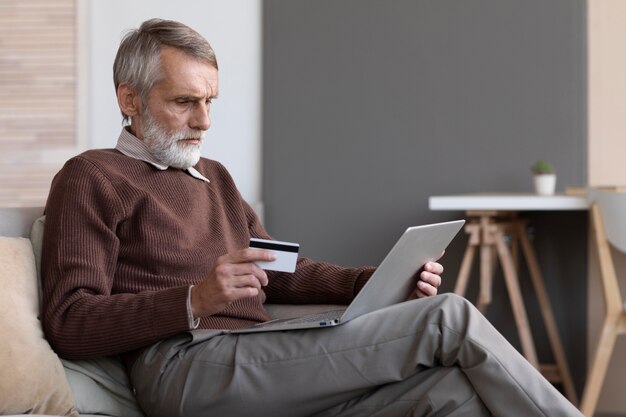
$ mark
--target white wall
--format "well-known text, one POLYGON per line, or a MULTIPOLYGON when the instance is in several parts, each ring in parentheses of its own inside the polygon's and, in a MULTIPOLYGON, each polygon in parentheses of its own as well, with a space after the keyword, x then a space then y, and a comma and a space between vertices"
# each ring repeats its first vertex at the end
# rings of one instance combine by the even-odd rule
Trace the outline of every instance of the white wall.
POLYGON ((206 0, 202 1, 140 0, 84 0, 86 8, 89 82, 88 86, 87 139, 82 141, 88 148, 114 147, 121 127, 121 118, 116 101, 112 77, 112 65, 120 40, 126 30, 138 27, 144 20, 155 17, 180 21, 190 26, 208 39, 216 53, 220 70, 220 96, 212 106, 212 126, 206 136, 202 155, 223 162, 232 174, 244 198, 252 202, 261 201, 261 109, 261 0, 206 0))

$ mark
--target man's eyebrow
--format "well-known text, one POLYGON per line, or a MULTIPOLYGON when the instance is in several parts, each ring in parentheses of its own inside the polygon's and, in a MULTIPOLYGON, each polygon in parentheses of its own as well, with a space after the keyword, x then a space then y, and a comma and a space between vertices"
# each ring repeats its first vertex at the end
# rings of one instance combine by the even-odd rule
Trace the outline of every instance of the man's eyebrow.
MULTIPOLYGON (((176 100, 182 100, 199 101, 204 99, 205 98, 203 95, 185 94, 178 94, 180 95, 175 95, 174 98, 176 100)), ((219 97, 216 93, 215 95, 213 95, 209 96, 209 99, 215 99, 219 97)))

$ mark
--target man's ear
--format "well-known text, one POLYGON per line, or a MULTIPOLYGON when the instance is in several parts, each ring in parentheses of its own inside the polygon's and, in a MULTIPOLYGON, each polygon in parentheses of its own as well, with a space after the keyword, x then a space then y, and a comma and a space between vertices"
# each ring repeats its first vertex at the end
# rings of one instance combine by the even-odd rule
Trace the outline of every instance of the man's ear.
POLYGON ((141 105, 141 100, 139 96, 135 90, 126 83, 121 83, 117 89, 117 98, 119 107, 123 114, 129 117, 136 116, 139 112, 141 105))

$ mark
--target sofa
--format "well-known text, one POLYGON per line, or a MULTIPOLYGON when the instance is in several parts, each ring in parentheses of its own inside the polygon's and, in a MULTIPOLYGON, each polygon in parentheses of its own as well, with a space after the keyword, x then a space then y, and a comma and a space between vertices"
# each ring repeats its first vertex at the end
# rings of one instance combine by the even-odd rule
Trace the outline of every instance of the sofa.
MULTIPOLYGON (((116 356, 90 360, 72 361, 59 358, 45 339, 39 316, 41 297, 39 273, 39 265, 44 224, 43 208, 38 207, 22 208, 0 208, 0 408, 0 416, 34 415, 139 417, 144 416, 134 397, 122 361, 116 356)), ((272 318, 291 317, 307 313, 325 311, 338 307, 328 305, 267 305, 272 318)))

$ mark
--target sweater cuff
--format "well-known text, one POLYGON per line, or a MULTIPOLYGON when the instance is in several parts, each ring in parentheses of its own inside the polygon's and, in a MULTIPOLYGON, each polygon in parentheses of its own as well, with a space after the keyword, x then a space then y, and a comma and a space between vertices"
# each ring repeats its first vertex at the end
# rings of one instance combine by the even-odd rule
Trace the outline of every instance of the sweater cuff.
POLYGON ((188 286, 183 286, 157 291, 152 299, 152 323, 154 335, 158 337, 167 336, 190 330, 188 303, 190 290, 188 286))
POLYGON ((194 319, 193 314, 191 300, 192 293, 192 289, 195 285, 190 285, 188 290, 187 307, 189 326, 189 330, 193 330, 197 329, 200 323, 200 318, 198 318, 194 319))

